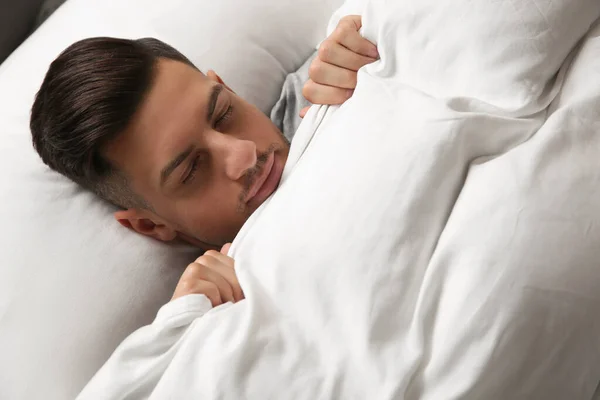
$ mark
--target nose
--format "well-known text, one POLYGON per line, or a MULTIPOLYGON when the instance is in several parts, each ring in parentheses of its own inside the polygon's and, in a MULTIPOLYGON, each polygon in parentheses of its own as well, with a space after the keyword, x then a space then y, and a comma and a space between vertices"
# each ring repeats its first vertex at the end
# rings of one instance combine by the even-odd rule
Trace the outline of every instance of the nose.
POLYGON ((209 147, 215 158, 223 167, 225 173, 228 178, 235 181, 243 177, 247 170, 255 166, 257 161, 256 146, 254 142, 248 140, 244 140, 214 131, 209 137, 208 143, 209 147))

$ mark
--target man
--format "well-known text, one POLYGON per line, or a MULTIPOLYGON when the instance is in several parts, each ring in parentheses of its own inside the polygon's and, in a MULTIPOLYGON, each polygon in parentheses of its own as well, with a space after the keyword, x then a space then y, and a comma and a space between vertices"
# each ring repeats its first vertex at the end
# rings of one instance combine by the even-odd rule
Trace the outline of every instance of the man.
MULTIPOLYGON (((246 220, 277 188, 289 152, 289 143, 271 121, 256 108, 237 96, 214 71, 200 73, 186 57, 170 46, 155 39, 128 40, 111 38, 93 38, 80 41, 67 48, 51 65, 34 102, 30 123, 34 146, 47 165, 121 208, 114 216, 122 225, 136 232, 165 242, 183 240, 204 249, 218 249, 233 239, 246 220)), ((360 17, 352 16, 342 20, 337 29, 320 47, 319 55, 311 66, 310 79, 303 91, 309 101, 322 104, 338 104, 350 97, 356 84, 356 70, 375 59, 377 48, 359 35, 360 17)), ((205 293, 215 306, 223 302, 238 300, 243 297, 233 270, 233 260, 225 256, 226 248, 221 252, 209 251, 186 270, 174 297, 192 293, 205 293)))

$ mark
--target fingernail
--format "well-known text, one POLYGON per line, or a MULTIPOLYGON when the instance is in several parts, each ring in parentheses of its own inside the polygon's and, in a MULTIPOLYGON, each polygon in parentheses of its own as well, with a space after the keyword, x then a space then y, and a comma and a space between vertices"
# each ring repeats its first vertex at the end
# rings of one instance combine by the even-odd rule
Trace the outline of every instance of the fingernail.
POLYGON ((373 58, 379 58, 379 54, 377 50, 377 48, 371 48, 369 52, 369 56, 371 56, 373 58))

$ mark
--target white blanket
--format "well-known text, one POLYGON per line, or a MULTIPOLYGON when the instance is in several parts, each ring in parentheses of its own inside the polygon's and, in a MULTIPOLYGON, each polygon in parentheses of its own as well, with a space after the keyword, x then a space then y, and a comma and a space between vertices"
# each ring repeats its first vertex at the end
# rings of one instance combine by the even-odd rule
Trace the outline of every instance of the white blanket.
POLYGON ((340 108, 313 107, 297 133, 279 190, 248 220, 230 250, 247 300, 212 309, 204 296, 187 296, 163 307, 154 323, 136 332, 123 343, 82 393, 80 399, 469 399, 591 399, 600 378, 600 80, 600 27, 593 28, 571 64, 568 54, 600 13, 600 4, 596 0, 416 1, 370 1, 363 11, 364 35, 378 44, 382 60, 361 70, 355 96, 340 108))

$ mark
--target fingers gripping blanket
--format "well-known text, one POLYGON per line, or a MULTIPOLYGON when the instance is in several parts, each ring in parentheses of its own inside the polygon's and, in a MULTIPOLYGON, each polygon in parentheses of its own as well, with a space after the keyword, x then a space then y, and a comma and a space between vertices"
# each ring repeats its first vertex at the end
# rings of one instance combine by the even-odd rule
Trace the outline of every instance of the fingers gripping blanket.
POLYGON ((363 35, 378 44, 381 60, 360 70, 355 96, 339 108, 313 107, 296 135, 279 190, 248 220, 230 250, 247 300, 213 309, 203 295, 184 297, 163 307, 155 322, 127 339, 84 391, 80 398, 378 399, 591 399, 600 377, 600 104, 600 30, 598 1, 438 1, 351 1, 336 16, 358 9, 363 15, 363 35))

